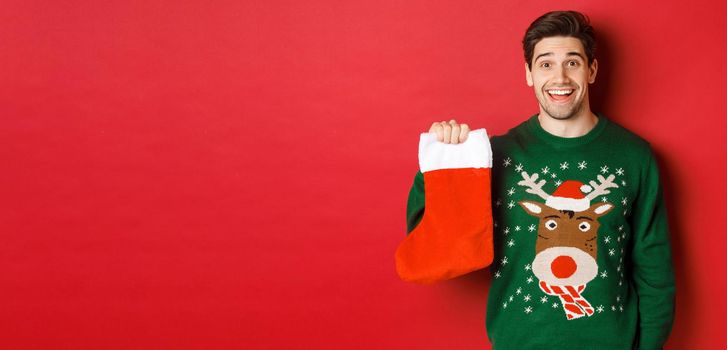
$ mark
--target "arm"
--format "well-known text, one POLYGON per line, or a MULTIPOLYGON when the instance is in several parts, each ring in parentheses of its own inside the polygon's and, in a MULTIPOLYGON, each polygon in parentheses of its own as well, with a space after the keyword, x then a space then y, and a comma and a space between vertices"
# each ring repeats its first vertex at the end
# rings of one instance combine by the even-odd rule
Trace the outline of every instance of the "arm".
POLYGON ((658 167, 650 150, 646 164, 646 170, 641 180, 639 193, 633 206, 632 224, 634 239, 634 248, 632 253, 633 269, 633 279, 638 297, 639 317, 639 344, 638 349, 661 349, 668 337, 673 323, 675 298, 675 286, 666 209, 659 177, 658 167))

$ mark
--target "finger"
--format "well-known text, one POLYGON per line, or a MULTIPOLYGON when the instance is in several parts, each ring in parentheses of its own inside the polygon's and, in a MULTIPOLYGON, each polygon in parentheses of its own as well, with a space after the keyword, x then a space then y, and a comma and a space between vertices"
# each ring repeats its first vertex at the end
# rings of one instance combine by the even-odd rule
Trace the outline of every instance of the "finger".
POLYGON ((443 126, 443 141, 445 144, 449 144, 451 141, 452 126, 446 123, 443 126))
POLYGON ((470 130, 468 125, 466 124, 460 124, 461 129, 460 132, 459 138, 461 143, 465 141, 467 138, 470 130))
POLYGON ((434 133, 436 136, 437 141, 441 141, 440 142, 443 140, 442 127, 440 123, 438 122, 434 122, 436 123, 433 123, 429 131, 430 133, 434 133))
POLYGON ((444 142, 446 131, 444 127, 448 124, 444 121, 440 121, 442 122, 438 122, 439 127, 438 128, 438 136, 437 140, 440 142, 444 142))
POLYGON ((451 132, 451 143, 454 144, 458 144, 460 140, 460 125, 459 125, 455 123, 453 124, 451 124, 452 131, 451 132))

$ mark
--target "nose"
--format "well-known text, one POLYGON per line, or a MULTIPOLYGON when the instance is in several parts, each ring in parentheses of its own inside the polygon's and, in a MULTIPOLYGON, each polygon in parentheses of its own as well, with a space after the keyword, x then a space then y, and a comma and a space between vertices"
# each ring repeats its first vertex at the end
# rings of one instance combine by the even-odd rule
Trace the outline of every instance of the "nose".
POLYGON ((577 266, 575 261, 571 256, 562 255, 557 257, 552 261, 551 266, 551 270, 554 276, 558 278, 567 278, 571 276, 576 272, 577 266))
POLYGON ((567 83, 569 82, 569 78, 567 74, 566 67, 562 65, 558 65, 555 69, 554 76, 554 81, 558 83, 567 83))

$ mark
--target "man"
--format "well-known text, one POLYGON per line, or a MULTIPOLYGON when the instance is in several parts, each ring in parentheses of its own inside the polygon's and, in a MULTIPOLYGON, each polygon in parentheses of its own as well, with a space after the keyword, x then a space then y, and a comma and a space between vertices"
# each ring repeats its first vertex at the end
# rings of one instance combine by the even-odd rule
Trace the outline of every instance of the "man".
MULTIPOLYGON (((495 349, 660 349, 670 333, 673 320, 675 288, 666 215, 657 166, 650 147, 646 141, 603 116, 592 113, 589 103, 589 85, 594 83, 598 69, 592 28, 584 15, 572 11, 549 12, 535 20, 527 30, 523 40, 527 85, 533 87, 539 106, 539 112, 501 136, 491 137, 494 163, 492 170, 492 209, 494 221, 494 258, 486 319, 488 335, 495 349)), ((419 171, 410 193, 407 209, 407 229, 410 234, 419 223, 424 213, 424 181, 419 171)), ((452 121, 434 123, 429 130, 443 143, 459 144, 467 139, 469 126, 452 121)))

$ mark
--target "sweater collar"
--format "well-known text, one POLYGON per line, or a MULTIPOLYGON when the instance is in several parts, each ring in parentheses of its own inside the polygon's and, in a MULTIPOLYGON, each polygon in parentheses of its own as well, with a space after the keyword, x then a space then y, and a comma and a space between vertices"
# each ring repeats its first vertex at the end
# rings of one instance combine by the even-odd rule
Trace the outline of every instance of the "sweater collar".
POLYGON ((528 129, 538 138, 558 148, 569 147, 574 147, 586 144, 597 138, 603 131, 608 123, 608 119, 600 113, 597 113, 597 123, 589 132, 584 135, 576 137, 561 137, 550 133, 543 129, 538 120, 538 113, 530 117, 527 122, 528 129))

